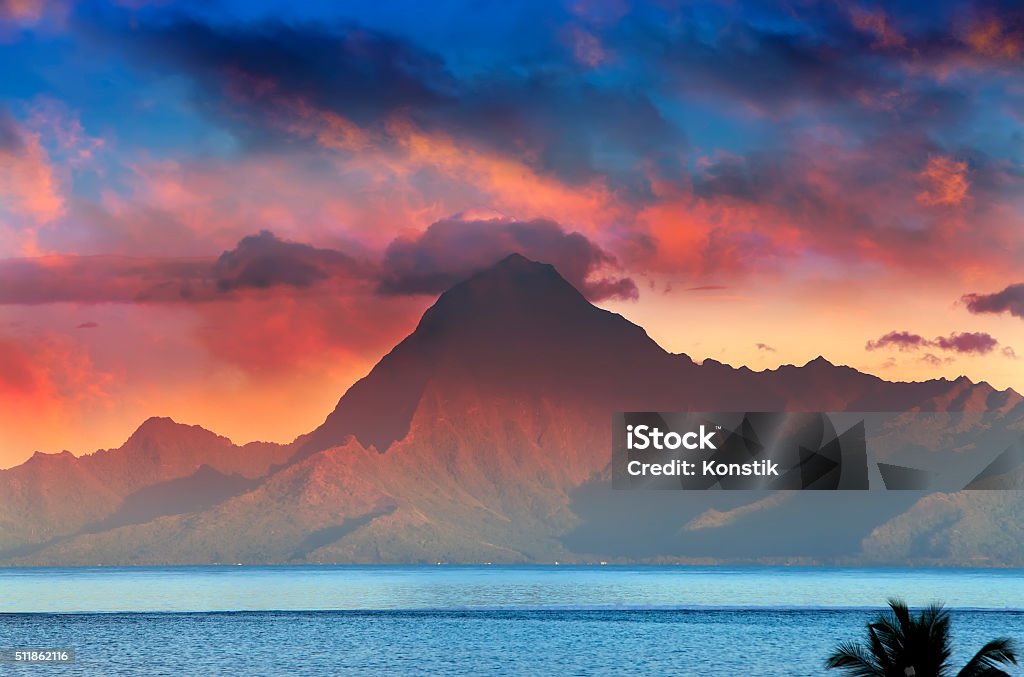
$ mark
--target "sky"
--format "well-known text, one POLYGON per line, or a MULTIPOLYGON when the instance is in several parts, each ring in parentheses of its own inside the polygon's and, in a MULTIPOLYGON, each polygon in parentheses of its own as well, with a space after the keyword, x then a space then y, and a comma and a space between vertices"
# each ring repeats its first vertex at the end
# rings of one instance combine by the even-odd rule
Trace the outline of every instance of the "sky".
POLYGON ((143 419, 157 414, 206 427, 238 441, 288 441, 320 424, 342 393, 414 327, 421 313, 451 284, 515 251, 554 265, 593 302, 641 324, 665 349, 760 370, 820 356, 892 380, 967 377, 1024 392, 1024 10, 1014 2, 695 1, 571 0, 304 3, 252 0, 225 2, 0 0, 0 468, 20 463, 37 450, 82 453, 120 445, 143 419))

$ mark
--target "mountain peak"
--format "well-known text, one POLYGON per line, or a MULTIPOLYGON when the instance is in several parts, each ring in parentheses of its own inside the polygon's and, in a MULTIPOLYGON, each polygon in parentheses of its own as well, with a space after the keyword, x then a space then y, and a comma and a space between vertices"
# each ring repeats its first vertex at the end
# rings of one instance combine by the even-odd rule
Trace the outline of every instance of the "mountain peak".
POLYGON ((575 287, 561 276, 553 265, 533 261, 518 253, 509 255, 490 267, 480 271, 444 292, 422 318, 416 333, 456 332, 469 340, 471 334, 478 340, 480 331, 492 334, 496 331, 504 335, 508 330, 518 334, 531 328, 542 332, 548 327, 598 312, 575 287))
POLYGON ((322 426, 312 433, 300 452, 301 456, 340 444, 347 434, 353 434, 362 445, 383 451, 405 435, 428 384, 441 382, 488 393, 559 393, 563 397, 621 379, 621 373, 641 362, 648 365, 669 357, 642 329, 620 316, 594 306, 550 264, 536 262, 518 254, 512 254, 445 291, 424 314, 414 332, 381 360, 368 376, 354 384, 322 426))
POLYGON ((520 267, 532 265, 544 265, 527 258, 518 252, 514 252, 497 262, 493 268, 512 267, 520 267))
MULTIPOLYGON (((562 277, 553 265, 532 260, 518 253, 512 253, 489 267, 480 270, 462 282, 447 290, 444 294, 450 294, 461 287, 472 286, 478 286, 485 283, 498 281, 524 283, 531 280, 538 284, 556 284, 576 291, 574 287, 562 277)), ((581 294, 577 293, 578 297, 583 298, 581 294)))
POLYGON ((497 273, 512 274, 520 275, 533 273, 549 276, 556 270, 551 264, 543 263, 532 260, 519 253, 512 253, 499 261, 489 268, 485 269, 480 272, 485 274, 489 273, 493 275, 497 273))
POLYGON ((151 447, 156 444, 166 444, 170 442, 201 442, 206 443, 215 442, 219 444, 230 445, 231 441, 197 425, 190 425, 179 423, 168 417, 150 417, 141 424, 126 442, 124 447, 129 448, 151 447))

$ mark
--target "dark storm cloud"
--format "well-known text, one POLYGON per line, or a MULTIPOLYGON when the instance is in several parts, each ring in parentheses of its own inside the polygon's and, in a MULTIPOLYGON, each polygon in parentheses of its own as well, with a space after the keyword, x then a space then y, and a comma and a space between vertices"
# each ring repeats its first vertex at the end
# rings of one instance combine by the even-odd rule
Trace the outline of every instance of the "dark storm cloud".
POLYGON ((593 301, 611 298, 637 298, 638 291, 633 279, 622 277, 601 277, 603 272, 616 266, 616 259, 580 233, 566 233, 558 223, 541 219, 523 222, 498 219, 484 220, 466 220, 451 218, 434 223, 423 233, 413 238, 397 239, 389 245, 383 263, 381 291, 387 294, 436 294, 476 272, 492 265, 512 253, 519 253, 529 258, 554 265, 561 275, 593 301))
MULTIPOLYGON (((138 68, 183 73, 198 84, 196 104, 204 113, 229 123, 235 136, 251 147, 309 143, 313 135, 300 133, 303 113, 333 113, 371 131, 381 131, 394 116, 409 120, 428 132, 441 132, 470 147, 498 151, 572 184, 601 176, 629 202, 645 202, 654 196, 650 178, 685 183, 689 148, 677 106, 710 101, 724 120, 767 115, 779 138, 811 119, 825 120, 851 140, 911 135, 925 139, 957 127, 982 104, 979 86, 949 75, 966 64, 999 78, 998 67, 1012 58, 1020 30, 1009 5, 987 2, 918 4, 900 1, 881 7, 805 1, 784 7, 753 0, 741 3, 695 2, 676 7, 641 2, 616 14, 617 20, 588 24, 596 47, 608 53, 597 73, 579 63, 563 39, 573 13, 547 12, 552 22, 524 21, 522 39, 533 46, 528 56, 499 44, 475 69, 456 43, 427 49, 414 38, 391 34, 343 20, 300 23, 199 18, 174 9, 149 8, 146 12, 78 11, 76 24, 99 39, 129 50, 138 68)), ((694 190, 702 197, 726 196, 754 200, 785 180, 783 170, 807 160, 798 153, 776 158, 775 143, 772 148, 731 163, 724 161, 693 179, 694 190)), ((480 16, 467 12, 462 28, 485 31, 485 10, 480 16)), ((375 146, 391 143, 385 132, 374 137, 375 146)), ((790 196, 801 206, 804 195, 790 196)))
POLYGON ((953 85, 943 83, 943 74, 963 65, 989 69, 1024 56, 1013 47, 1020 39, 1020 17, 1010 6, 987 2, 961 3, 929 3, 927 7, 904 2, 867 6, 850 3, 811 2, 786 4, 697 2, 685 4, 668 22, 658 15, 637 19, 611 38, 613 46, 641 53, 658 65, 657 75, 696 96, 718 96, 749 103, 762 112, 779 115, 808 104, 832 108, 841 115, 862 117, 879 114, 890 122, 922 122, 933 119, 951 121, 965 111, 965 97, 953 85))
POLYGON ((434 106, 452 97, 456 84, 446 72, 442 60, 397 38, 351 26, 331 27, 320 25, 294 26, 278 22, 238 25, 222 24, 215 26, 182 15, 156 25, 142 24, 131 29, 94 26, 95 30, 109 30, 155 63, 179 67, 212 90, 234 87, 234 94, 255 104, 272 102, 261 97, 268 93, 299 98, 316 107, 338 111, 360 124, 369 123, 396 111, 434 106))
POLYGON ((682 20, 671 24, 646 23, 640 29, 645 40, 631 39, 657 61, 663 70, 698 92, 725 94, 733 98, 775 107, 809 98, 837 102, 867 89, 875 89, 894 77, 883 68, 884 60, 878 58, 873 71, 861 63, 860 57, 869 53, 869 38, 860 35, 835 11, 823 5, 801 8, 798 22, 787 20, 756 24, 738 12, 708 12, 705 8, 693 7, 681 12, 682 20))
POLYGON ((441 56, 399 37, 351 24, 308 23, 210 24, 180 15, 127 28, 125 18, 109 12, 101 17, 84 15, 79 20, 100 39, 112 39, 141 55, 140 67, 181 69, 202 86, 202 108, 212 115, 230 114, 237 128, 237 110, 248 114, 248 122, 262 129, 248 138, 253 143, 267 143, 267 130, 279 132, 281 118, 296 114, 283 104, 300 102, 314 110, 338 114, 364 128, 383 127, 392 116, 402 116, 429 131, 439 131, 495 150, 527 157, 538 171, 550 171, 569 181, 588 179, 598 170, 621 174, 623 180, 639 159, 670 163, 684 145, 682 133, 667 123, 645 93, 632 87, 604 86, 581 77, 576 64, 567 59, 525 64, 508 64, 508 68, 458 76, 441 56))
POLYGON ((972 293, 964 295, 962 299, 970 312, 978 314, 987 313, 1008 313, 1017 317, 1024 318, 1024 283, 1013 284, 998 292, 989 294, 972 293))

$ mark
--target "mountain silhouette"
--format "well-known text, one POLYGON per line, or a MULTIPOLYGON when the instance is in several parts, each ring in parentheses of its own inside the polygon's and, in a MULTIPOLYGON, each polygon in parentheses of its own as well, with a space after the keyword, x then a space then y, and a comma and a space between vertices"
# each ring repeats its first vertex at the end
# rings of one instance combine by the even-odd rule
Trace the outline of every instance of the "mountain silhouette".
POLYGON ((627 384, 631 373, 649 375, 664 366, 693 366, 689 360, 675 360, 648 337, 645 331, 616 314, 594 307, 550 265, 531 261, 515 253, 442 294, 424 315, 413 333, 400 343, 346 393, 324 424, 310 434, 300 453, 307 454, 342 443, 346 435, 354 435, 359 442, 382 451, 406 435, 423 393, 430 385, 460 388, 471 382, 481 389, 507 392, 542 393, 576 399, 582 389, 594 394, 627 384))
POLYGON ((514 254, 443 293, 422 318, 416 329, 346 393, 325 422, 308 436, 300 451, 300 457, 344 442, 346 435, 354 435, 361 444, 383 451, 407 434, 419 402, 430 385, 460 390, 470 385, 483 392, 538 394, 609 410, 769 410, 773 409, 905 411, 915 407, 924 410, 986 409, 1020 401, 1013 391, 998 392, 986 384, 976 385, 964 379, 952 382, 942 379, 918 383, 894 383, 816 358, 801 367, 786 365, 772 371, 754 372, 744 367, 737 369, 710 359, 698 366, 687 356, 668 353, 652 340, 643 329, 619 315, 593 306, 551 266, 514 254))
POLYGON ((803 365, 757 372, 665 351, 638 325, 591 304, 551 266, 513 254, 442 293, 413 331, 346 392, 321 426, 289 445, 256 444, 239 447, 213 433, 165 419, 150 419, 119 449, 83 456, 38 454, 21 466, 0 472, 0 560, 28 563, 146 563, 336 561, 569 561, 601 558, 660 559, 857 558, 864 539, 873 534, 872 553, 886 552, 877 530, 912 507, 922 496, 910 491, 881 498, 859 494, 798 496, 729 492, 614 492, 608 486, 613 411, 995 411, 1007 425, 1024 421, 1021 395, 965 379, 895 383, 817 358, 803 365), (172 497, 183 493, 196 496, 194 510, 172 497))

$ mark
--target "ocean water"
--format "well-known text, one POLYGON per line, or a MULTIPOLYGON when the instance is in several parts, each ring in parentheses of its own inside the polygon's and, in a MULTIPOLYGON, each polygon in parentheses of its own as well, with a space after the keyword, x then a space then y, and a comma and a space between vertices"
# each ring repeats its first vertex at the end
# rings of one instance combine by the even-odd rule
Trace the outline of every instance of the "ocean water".
POLYGON ((0 675, 618 675, 823 675, 823 661, 837 641, 861 638, 864 626, 890 595, 903 596, 914 606, 941 599, 953 610, 955 658, 961 662, 990 638, 1009 635, 1024 644, 1024 570, 891 570, 794 568, 662 567, 333 566, 245 567, 47 568, 0 569, 0 648, 74 648, 77 660, 71 665, 0 665, 0 675))

